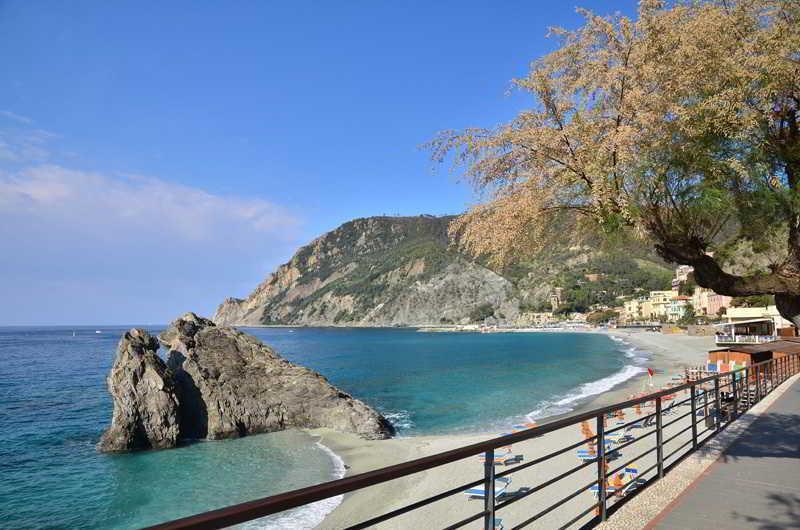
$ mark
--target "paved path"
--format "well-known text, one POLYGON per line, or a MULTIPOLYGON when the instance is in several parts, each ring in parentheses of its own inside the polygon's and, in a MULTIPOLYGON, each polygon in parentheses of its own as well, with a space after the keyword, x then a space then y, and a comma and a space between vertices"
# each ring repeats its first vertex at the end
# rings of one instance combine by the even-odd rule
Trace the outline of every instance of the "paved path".
POLYGON ((795 382, 738 438, 706 472, 647 527, 656 530, 685 530, 696 529, 729 530, 748 529, 765 530, 800 529, 800 382, 795 382))

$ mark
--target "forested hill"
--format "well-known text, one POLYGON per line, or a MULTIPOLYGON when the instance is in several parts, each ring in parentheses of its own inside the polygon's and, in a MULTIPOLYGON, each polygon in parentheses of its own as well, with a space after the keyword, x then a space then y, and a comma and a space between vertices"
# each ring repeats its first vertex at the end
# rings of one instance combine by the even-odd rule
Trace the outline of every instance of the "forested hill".
POLYGON ((468 322, 492 316, 501 321, 513 322, 521 312, 549 308, 549 296, 554 286, 563 287, 564 310, 583 310, 596 303, 614 303, 617 295, 631 293, 636 289, 665 288, 669 283, 670 271, 642 249, 602 252, 564 242, 545 257, 513 264, 502 271, 495 271, 455 250, 449 243, 447 229, 452 217, 417 216, 413 217, 375 217, 353 220, 301 247, 291 259, 271 274, 245 299, 229 298, 221 304, 215 316, 217 323, 240 325, 282 324, 301 325, 398 326, 468 322))

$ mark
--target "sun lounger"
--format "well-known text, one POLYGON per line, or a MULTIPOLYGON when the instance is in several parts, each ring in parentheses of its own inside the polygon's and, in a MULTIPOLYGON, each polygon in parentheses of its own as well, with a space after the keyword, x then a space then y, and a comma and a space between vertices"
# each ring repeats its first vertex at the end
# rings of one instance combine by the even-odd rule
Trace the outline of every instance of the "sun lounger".
POLYGON ((635 439, 635 437, 627 432, 627 429, 625 432, 621 431, 615 431, 606 435, 605 434, 605 439, 612 442, 616 445, 626 443, 635 439))
MULTIPOLYGON (((591 492, 596 496, 598 496, 600 491, 599 486, 598 484, 594 484, 590 489, 591 492)), ((608 485, 606 487, 606 491, 607 495, 613 495, 617 490, 618 489, 612 486, 608 485)))
POLYGON ((656 416, 650 416, 640 421, 630 425, 626 430, 627 431, 634 429, 643 428, 648 428, 653 426, 656 422, 656 416))
MULTIPOLYGON (((519 454, 501 453, 494 453, 493 457, 493 461, 495 465, 509 465, 519 463, 523 460, 523 455, 519 454)), ((481 462, 485 462, 486 460, 485 454, 478 455, 481 462)))
MULTIPOLYGON (((505 493, 508 487, 511 482, 511 478, 507 477, 499 477, 495 479, 494 496, 497 498, 505 493)), ((471 498, 484 498, 486 494, 485 487, 482 485, 463 491, 464 494, 471 498)))
POLYGON ((625 484, 619 493, 624 496, 630 493, 641 485, 647 481, 638 477, 638 468, 625 468, 625 476, 624 478, 625 484))

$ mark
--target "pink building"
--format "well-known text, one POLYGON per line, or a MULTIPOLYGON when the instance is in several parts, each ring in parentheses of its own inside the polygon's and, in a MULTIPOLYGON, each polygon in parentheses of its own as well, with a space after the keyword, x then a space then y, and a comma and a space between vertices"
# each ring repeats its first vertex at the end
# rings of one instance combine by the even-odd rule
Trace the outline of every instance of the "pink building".
POLYGON ((733 298, 715 293, 707 289, 697 288, 693 300, 695 303, 695 310, 697 314, 705 315, 713 317, 717 315, 721 308, 729 308, 733 298))

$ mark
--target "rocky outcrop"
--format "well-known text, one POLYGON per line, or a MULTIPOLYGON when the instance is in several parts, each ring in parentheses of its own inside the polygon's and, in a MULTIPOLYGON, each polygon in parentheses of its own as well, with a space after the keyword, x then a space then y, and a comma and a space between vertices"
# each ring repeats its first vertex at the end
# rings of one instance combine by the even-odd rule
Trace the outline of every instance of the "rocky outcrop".
POLYGON ((508 279, 453 250, 448 239, 447 229, 452 217, 419 216, 415 217, 375 217, 351 221, 324 235, 298 250, 289 262, 281 266, 263 282, 245 299, 228 298, 218 308, 213 320, 220 325, 246 325, 279 324, 317 326, 414 326, 432 324, 469 322, 471 313, 476 307, 491 303, 499 319, 514 320, 519 310, 518 294, 508 279))
POLYGON ((134 329, 124 334, 119 343, 117 356, 107 380, 108 389, 112 396, 114 407, 111 426, 104 432, 97 448, 105 452, 118 452, 152 448, 156 449, 174 447, 179 437, 180 407, 172 374, 157 354, 160 342, 143 330, 134 329))
POLYGON ((134 329, 125 334, 119 345, 117 357, 108 380, 108 388, 114 400, 113 422, 97 446, 100 451, 128 451, 140 449, 174 447, 182 439, 221 439, 294 428, 313 428, 324 427, 357 434, 367 439, 382 439, 393 435, 393 429, 386 419, 365 404, 333 386, 320 374, 289 362, 254 337, 235 329, 217 326, 211 321, 189 312, 175 321, 160 336, 162 345, 170 349, 166 365, 157 355, 159 342, 142 330, 134 329))

